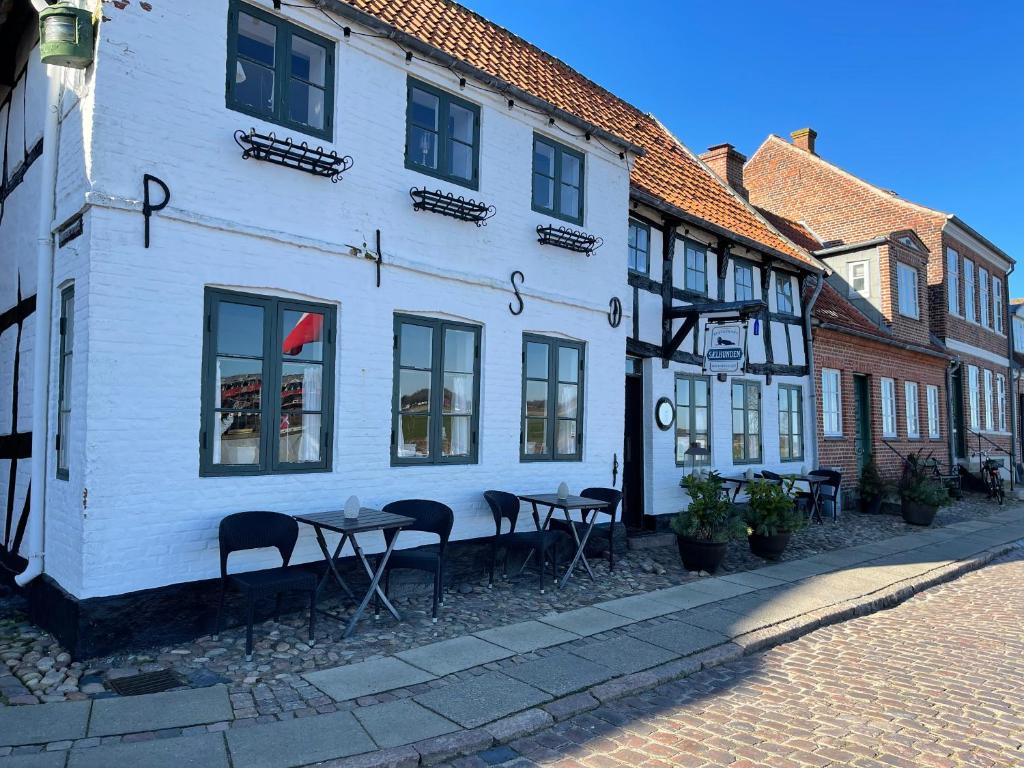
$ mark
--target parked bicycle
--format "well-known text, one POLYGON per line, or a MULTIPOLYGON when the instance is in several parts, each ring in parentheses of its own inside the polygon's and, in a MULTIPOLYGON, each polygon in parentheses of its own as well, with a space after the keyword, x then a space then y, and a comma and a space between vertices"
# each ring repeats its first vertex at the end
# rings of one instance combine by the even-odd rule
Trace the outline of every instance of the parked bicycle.
POLYGON ((1000 506, 1004 503, 1005 493, 1003 485, 1004 481, 1001 473, 1002 463, 989 456, 988 452, 982 450, 978 453, 982 473, 982 477, 986 487, 989 499, 995 499, 1000 506))

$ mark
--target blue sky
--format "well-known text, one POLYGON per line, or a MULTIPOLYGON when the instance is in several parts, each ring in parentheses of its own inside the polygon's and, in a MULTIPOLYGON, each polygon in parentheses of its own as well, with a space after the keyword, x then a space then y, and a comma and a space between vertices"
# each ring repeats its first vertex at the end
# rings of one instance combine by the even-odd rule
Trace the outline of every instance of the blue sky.
MULTIPOLYGON (((462 0, 463 4, 547 50, 611 91, 659 117, 696 153, 727 140, 749 157, 770 132, 783 136, 805 125, 818 130, 817 151, 823 158, 910 200, 958 215, 1019 261, 1024 262, 1024 200, 1018 186, 1024 175, 1024 4, 998 0, 969 1, 878 0, 800 2, 755 0, 704 2, 656 0, 462 0)), ((1010 280, 1011 294, 1024 296, 1024 264, 1010 280)))

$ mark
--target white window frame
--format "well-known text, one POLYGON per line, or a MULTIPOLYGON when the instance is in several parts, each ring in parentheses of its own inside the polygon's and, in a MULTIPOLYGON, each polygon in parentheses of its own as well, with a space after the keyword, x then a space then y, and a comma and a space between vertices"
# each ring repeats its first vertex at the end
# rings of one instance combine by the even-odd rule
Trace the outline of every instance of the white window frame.
POLYGON ((976 432, 980 431, 980 399, 978 366, 968 365, 969 414, 971 429, 976 432))
POLYGON ((987 328, 991 327, 991 323, 989 313, 989 274, 987 270, 979 266, 978 271, 979 297, 979 319, 982 326, 987 328))
POLYGON ((900 262, 897 266, 897 296, 898 310, 900 314, 913 319, 920 319, 919 299, 918 270, 910 265, 900 262), (908 285, 908 281, 912 281, 912 285, 908 285))
POLYGON ((838 369, 823 368, 821 373, 822 379, 822 406, 823 434, 827 436, 842 436, 841 387, 841 373, 838 369))
POLYGON ((920 438, 920 426, 918 392, 918 383, 908 381, 904 383, 905 405, 905 416, 907 437, 911 439, 916 439, 920 438))
POLYGON ((963 263, 964 271, 964 316, 968 321, 977 322, 977 318, 975 308, 975 287, 974 266, 973 262, 965 258, 963 263))
POLYGON ((986 431, 993 431, 994 427, 993 394, 993 376, 992 371, 988 369, 984 369, 983 375, 985 427, 986 431))
POLYGON ((880 385, 880 397, 882 412, 882 425, 883 437, 890 438, 897 438, 896 404, 895 381, 890 378, 882 378, 880 385))
POLYGON ((959 254, 955 249, 947 247, 946 256, 946 267, 947 303, 948 311, 955 315, 960 315, 959 283, 960 285, 959 254))
POLYGON ((1007 429, 1006 387, 1005 375, 1000 374, 996 374, 997 420, 998 431, 1006 433, 1007 429))
POLYGON ((934 439, 940 438, 939 414, 939 388, 935 385, 926 385, 926 391, 928 430, 928 434, 929 438, 934 439))
POLYGON ((1013 347, 1016 352, 1024 352, 1024 318, 1013 315, 1011 319, 1011 331, 1013 335, 1013 347))
POLYGON ((1004 323, 1005 311, 1003 305, 1002 283, 1001 279, 993 275, 992 278, 992 308, 993 328, 997 333, 1004 334, 1004 323))
POLYGON ((870 286, 870 275, 869 266, 870 262, 867 260, 861 260, 857 261, 851 261, 848 265, 848 274, 849 296, 853 297, 858 296, 868 297, 871 295, 870 286), (857 289, 855 285, 855 281, 860 278, 856 275, 857 268, 862 268, 863 272, 864 290, 857 289))

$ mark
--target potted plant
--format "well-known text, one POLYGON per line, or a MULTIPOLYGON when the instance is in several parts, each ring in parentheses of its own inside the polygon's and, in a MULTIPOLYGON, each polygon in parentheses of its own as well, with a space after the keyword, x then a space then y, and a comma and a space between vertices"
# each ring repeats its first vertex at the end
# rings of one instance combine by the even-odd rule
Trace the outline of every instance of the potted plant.
POLYGON ((912 453, 908 455, 903 474, 899 484, 899 493, 901 500, 901 512, 904 519, 908 524, 924 526, 931 525, 937 512, 938 508, 950 502, 949 494, 944 485, 926 470, 916 454, 912 453))
POLYGON ((712 472, 705 475, 696 473, 684 476, 679 483, 688 493, 690 500, 688 508, 679 512, 671 521, 671 526, 676 534, 679 551, 684 567, 690 571, 704 571, 711 573, 717 570, 725 556, 728 541, 740 535, 744 528, 735 507, 723 487, 723 481, 717 473, 712 472))
POLYGON ((867 514, 879 514, 883 500, 889 490, 889 486, 882 478, 877 465, 874 461, 873 456, 869 456, 868 460, 861 472, 858 482, 858 494, 861 512, 867 514))
POLYGON ((805 525, 805 517, 797 510, 793 495, 794 480, 786 479, 781 483, 762 479, 751 482, 747 488, 749 502, 744 517, 747 527, 748 542, 752 553, 764 559, 778 560, 790 541, 792 533, 805 525))

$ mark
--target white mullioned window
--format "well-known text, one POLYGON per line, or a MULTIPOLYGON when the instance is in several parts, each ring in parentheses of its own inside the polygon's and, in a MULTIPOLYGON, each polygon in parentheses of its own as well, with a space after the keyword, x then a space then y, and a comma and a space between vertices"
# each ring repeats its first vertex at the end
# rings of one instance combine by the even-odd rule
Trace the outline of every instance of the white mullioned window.
POLYGON ((898 307, 900 314, 915 319, 919 319, 918 290, 918 274, 916 269, 900 262, 897 266, 898 307))
POLYGON ((860 295, 866 297, 870 295, 868 263, 868 260, 850 262, 848 266, 848 282, 850 290, 849 296, 860 295))
POLYGON ((1006 389, 1005 377, 1001 374, 997 374, 996 377, 998 430, 1005 433, 1007 430, 1006 389))
POLYGON ((971 364, 968 369, 969 409, 970 425, 972 430, 977 431, 980 429, 979 380, 979 369, 971 364))
POLYGON ((998 277, 992 276, 992 290, 993 326, 994 330, 1000 334, 1004 332, 1004 309, 1002 289, 1002 282, 998 277))
POLYGON ((946 279, 948 302, 948 311, 954 314, 959 314, 960 310, 959 293, 959 255, 953 248, 947 248, 946 255, 946 279))
POLYGON ((895 383, 893 379, 889 378, 881 378, 881 397, 883 437, 893 438, 897 436, 896 415, 896 404, 895 383))
POLYGON ((989 431, 993 430, 994 426, 993 413, 993 386, 992 371, 985 369, 983 374, 984 390, 985 429, 989 431))
POLYGON ((1024 352, 1024 319, 1014 316, 1012 319, 1011 328, 1013 335, 1013 342, 1014 350, 1018 352, 1024 352))
POLYGON ((841 394, 840 371, 833 369, 822 368, 822 397, 823 431, 825 435, 836 436, 842 434, 841 404, 841 394))
POLYGON ((928 431, 929 438, 936 439, 940 438, 939 413, 939 390, 937 386, 933 385, 927 385, 926 388, 928 431))
POLYGON ((975 306, 975 290, 974 267, 973 262, 965 259, 963 264, 964 272, 964 316, 971 321, 976 321, 975 306))
POLYGON ((982 325, 989 328, 991 325, 989 314, 989 276, 987 270, 979 267, 978 274, 979 296, 979 312, 980 316, 979 320, 982 325))
POLYGON ((908 438, 920 438, 920 433, 918 391, 918 387, 917 383, 911 382, 905 382, 905 407, 906 429, 908 438))

